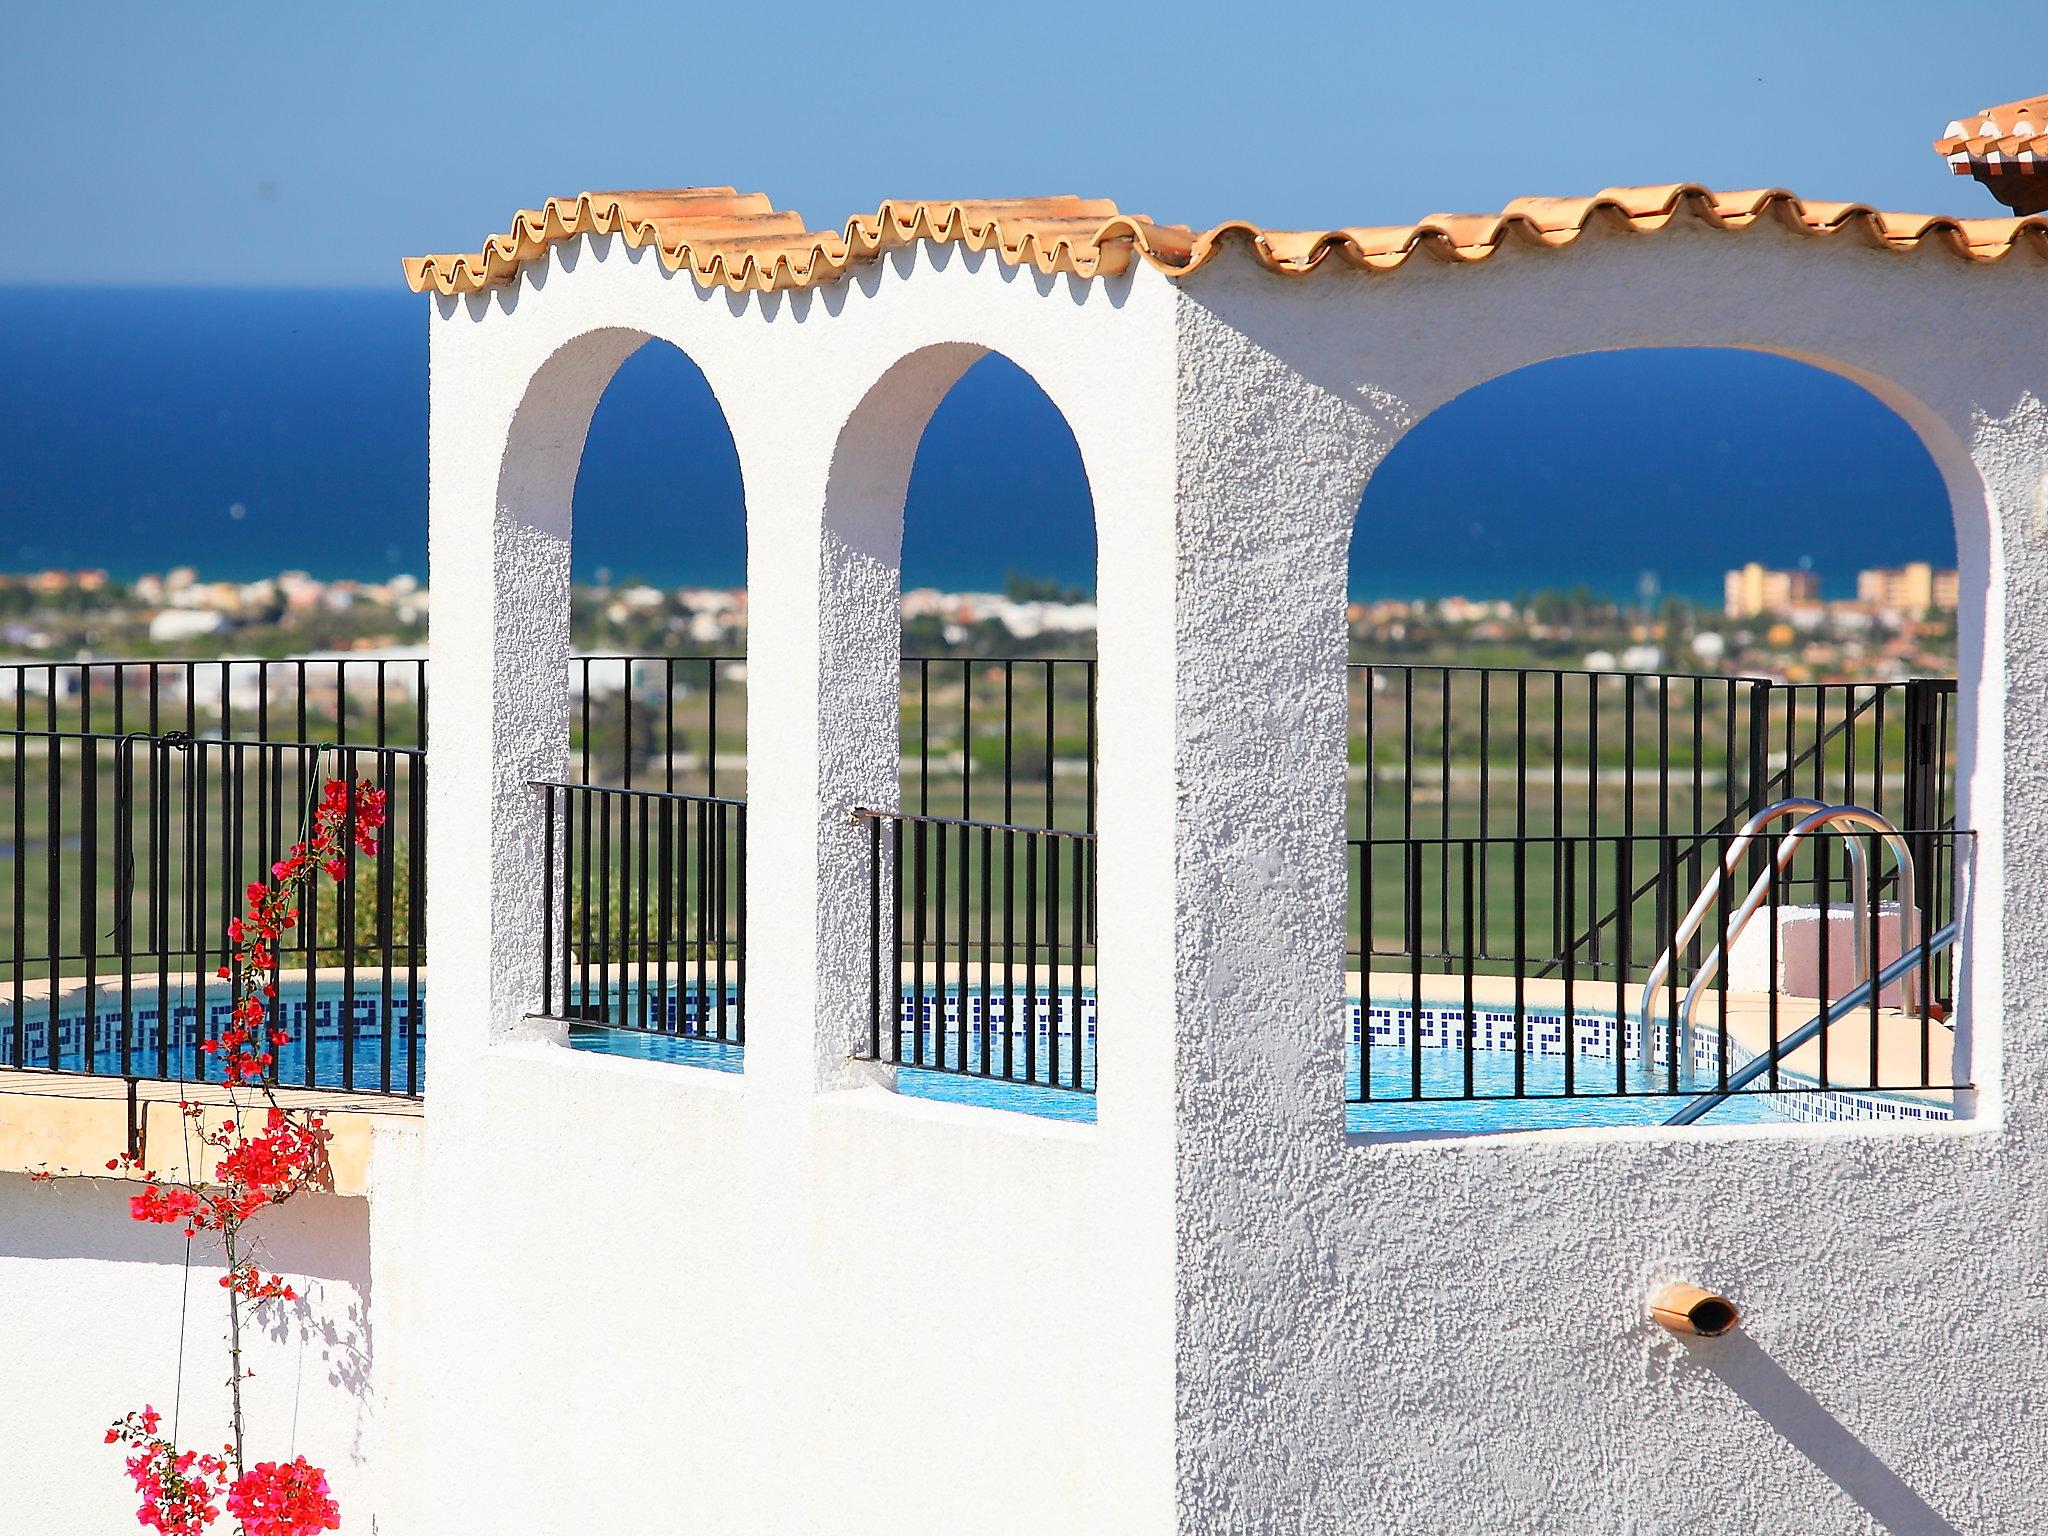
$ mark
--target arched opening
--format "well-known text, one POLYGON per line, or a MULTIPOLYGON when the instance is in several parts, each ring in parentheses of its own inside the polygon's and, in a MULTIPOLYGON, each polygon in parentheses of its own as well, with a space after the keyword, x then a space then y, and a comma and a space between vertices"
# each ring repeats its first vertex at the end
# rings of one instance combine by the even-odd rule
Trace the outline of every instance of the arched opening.
POLYGON ((1092 1117, 1095 821, 1095 546, 1092 495, 1074 432, 1054 401, 1022 366, 997 353, 952 357, 948 376, 926 380, 924 399, 939 396, 915 429, 916 452, 902 484, 903 530, 897 571, 903 627, 897 718, 899 805, 868 820, 866 856, 874 885, 867 1054, 899 1066, 902 1091, 1069 1118, 1092 1117))
POLYGON ((619 366, 593 412, 575 479, 571 635, 574 650, 572 732, 578 777, 587 782, 710 795, 744 793, 745 749, 746 527, 739 459, 723 413, 702 371, 678 348, 656 340, 642 346, 619 366))
POLYGON ((1001 354, 989 353, 968 368, 935 408, 919 441, 905 502, 902 562, 904 687, 902 696, 904 804, 922 812, 1078 831, 1093 830, 1095 512, 1078 446, 1064 416, 1029 374, 1001 354))
POLYGON ((745 1038, 746 654, 745 511, 737 449, 710 384, 695 363, 673 345, 652 340, 628 354, 602 388, 575 468, 570 601, 569 771, 565 785, 550 792, 549 948, 543 1010, 572 1021, 570 1044, 611 1054, 650 1055, 733 1070, 745 1038))
POLYGON ((1752 352, 1663 349, 1567 357, 1510 373, 1448 402, 1396 444, 1360 501, 1349 574, 1351 746, 1347 833, 1353 1011, 1347 1069, 1353 1124, 1364 1130, 1663 1123, 1682 1113, 1761 1123, 1854 1115, 1916 1119, 1950 1112, 1956 870, 1969 838, 1955 829, 1955 533, 1942 476, 1911 426, 1856 383, 1804 363, 1752 352))

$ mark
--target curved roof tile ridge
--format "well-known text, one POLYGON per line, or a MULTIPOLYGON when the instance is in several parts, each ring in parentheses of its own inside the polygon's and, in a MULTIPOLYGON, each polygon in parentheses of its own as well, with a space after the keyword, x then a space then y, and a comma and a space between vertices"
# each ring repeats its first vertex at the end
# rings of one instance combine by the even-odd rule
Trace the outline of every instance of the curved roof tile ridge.
POLYGON ((2009 158, 2038 157, 2048 161, 2048 94, 1989 107, 1950 122, 1942 135, 1934 139, 1934 149, 1957 165, 1958 174, 1968 174, 1969 159, 1983 160, 1995 154, 2009 158))
POLYGON ((1953 174, 1974 177, 2000 201, 2019 214, 2037 214, 2048 210, 2048 94, 1991 107, 1950 122, 1942 135, 1934 141, 1934 149, 1948 160, 1953 174))
POLYGON ((873 215, 855 215, 840 230, 808 231, 797 214, 776 210, 767 197, 723 187, 584 193, 517 213, 510 230, 487 241, 480 252, 407 258, 404 269, 413 291, 456 295, 504 285, 555 244, 586 234, 619 234, 635 249, 652 244, 669 270, 688 269, 700 286, 767 292, 829 284, 894 249, 922 242, 993 252, 1007 264, 1087 279, 1126 271, 1134 256, 1174 278, 1199 270, 1225 249, 1242 246, 1261 267, 1280 276, 1304 276, 1330 262, 1370 272, 1392 272, 1419 256, 1455 265, 1482 261, 1510 243, 1554 250, 1572 245, 1590 228, 1649 235, 1686 220, 1715 230, 1740 231, 1766 220, 1811 238, 1846 236, 1876 248, 1908 252, 1927 242, 1971 261, 1996 261, 2023 245, 2048 258, 2048 217, 1965 219, 1889 212, 1860 203, 1804 200, 1781 188, 1717 192, 1689 182, 1607 189, 1587 198, 1523 197, 1492 214, 1434 214, 1413 224, 1289 231, 1233 220, 1201 232, 1119 211, 1112 202, 1070 196, 974 201, 885 200, 873 215))

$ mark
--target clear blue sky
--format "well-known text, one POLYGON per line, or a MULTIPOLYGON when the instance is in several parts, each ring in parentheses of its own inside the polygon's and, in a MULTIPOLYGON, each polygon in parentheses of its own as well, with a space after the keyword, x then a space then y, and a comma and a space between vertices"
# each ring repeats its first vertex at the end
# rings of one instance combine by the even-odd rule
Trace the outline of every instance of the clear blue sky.
POLYGON ((812 4, 431 3, 314 5, 54 3, 11 5, 0 38, 0 163, 15 236, 0 246, 0 282, 394 284, 402 254, 474 247, 518 207, 583 188, 736 183, 828 225, 887 196, 1104 195, 1159 218, 1202 224, 1239 216, 1290 227, 1404 221, 1438 210, 1491 210, 1519 193, 1585 193, 1610 184, 1690 179, 1726 187, 1764 184, 1918 210, 2001 213, 1976 184, 1949 175, 1928 142, 1954 114, 2048 88, 2048 54, 1999 41, 1996 24, 1897 0, 1838 3, 1374 3, 812 4))

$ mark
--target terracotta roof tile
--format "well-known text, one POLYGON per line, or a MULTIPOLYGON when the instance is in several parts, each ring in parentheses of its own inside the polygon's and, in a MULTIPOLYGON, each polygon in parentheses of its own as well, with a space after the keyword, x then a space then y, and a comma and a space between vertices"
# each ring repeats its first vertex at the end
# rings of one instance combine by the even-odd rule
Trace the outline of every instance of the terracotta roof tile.
POLYGON ((1943 134, 1934 141, 1934 149, 1949 161, 1953 174, 1975 176, 2003 202, 2022 214, 2048 211, 2048 94, 1986 108, 1949 123, 1943 134))
POLYGON ((1135 256, 1174 277, 1197 270, 1228 245, 1242 245, 1267 271, 1303 275, 1331 262, 1371 271, 1391 271, 1418 257, 1453 263, 1479 262, 1506 245, 1567 247, 1590 227, 1649 234, 1682 221, 1735 232, 1766 221, 1815 238, 1843 237, 1878 248, 1907 251, 1926 243, 1972 261, 1994 261, 2023 246, 2048 258, 2048 218, 1962 219, 1881 211, 1856 203, 1808 201, 1776 189, 1718 193, 1690 184, 1607 189, 1591 198, 1519 198, 1498 214, 1439 214, 1410 225, 1288 232, 1232 221, 1202 232, 1120 212, 1111 202, 1070 197, 954 202, 892 200, 838 230, 808 231, 796 214, 776 211, 764 196, 719 188, 587 193, 519 213, 508 233, 494 237, 478 253, 407 258, 405 275, 414 291, 452 295, 501 286, 553 244, 584 234, 620 233, 633 248, 652 244, 671 271, 686 268, 703 287, 772 291, 831 283, 888 250, 921 241, 995 251, 1004 262, 1087 278, 1124 271, 1135 256))

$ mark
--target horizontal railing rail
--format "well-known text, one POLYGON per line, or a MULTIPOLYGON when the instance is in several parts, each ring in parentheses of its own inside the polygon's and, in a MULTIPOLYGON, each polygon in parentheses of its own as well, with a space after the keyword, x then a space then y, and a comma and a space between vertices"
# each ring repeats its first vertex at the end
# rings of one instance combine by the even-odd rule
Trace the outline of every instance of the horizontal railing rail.
POLYGON ((536 782, 545 817, 542 854, 542 1015, 549 1018, 739 1047, 745 1044, 747 980, 746 803, 736 799, 560 782, 536 782))
POLYGON ((1739 867, 1748 857, 1750 833, 1351 840, 1353 1017, 1347 1096, 1355 1102, 1699 1094, 1762 1054, 1772 1061, 1751 1091, 1778 1093, 1906 1093, 1934 1102, 1953 1088, 1953 950, 1931 942, 1956 921, 1946 908, 1974 834, 1950 829, 1847 830, 1813 814, 1784 842, 1770 832, 1764 880, 1697 881, 1691 855, 1704 844, 1706 868, 1739 867), (1910 987, 1873 990, 1851 1026, 1823 1030, 1807 1050, 1780 1051, 1785 1031, 1846 994, 1869 970, 1916 946, 1925 951, 1910 987), (1570 943, 1582 912, 1610 903, 1616 920, 1597 963, 1570 943), (1899 871, 1904 848, 1921 873, 1889 885, 1862 872, 1899 871))
POLYGON ((276 1080, 285 1085, 408 1094, 422 1090, 425 754, 417 749, 191 736, 183 732, 13 731, 0 732, 0 1063, 19 1068, 199 1080, 218 1076, 202 1042, 223 1028, 237 978, 217 973, 234 962, 226 930, 246 905, 246 893, 302 835, 303 810, 323 779, 368 784, 386 797, 388 817, 373 858, 354 842, 355 795, 349 793, 338 883, 323 874, 306 885, 297 923, 280 937, 276 1080))
POLYGON ((1092 1093, 1096 1078, 1094 983, 1095 838, 1092 833, 908 813, 856 809, 852 817, 867 830, 870 934, 869 1035, 861 1057, 882 1063, 1030 1086, 1092 1093))

